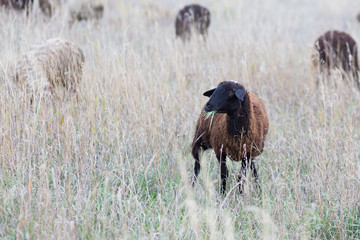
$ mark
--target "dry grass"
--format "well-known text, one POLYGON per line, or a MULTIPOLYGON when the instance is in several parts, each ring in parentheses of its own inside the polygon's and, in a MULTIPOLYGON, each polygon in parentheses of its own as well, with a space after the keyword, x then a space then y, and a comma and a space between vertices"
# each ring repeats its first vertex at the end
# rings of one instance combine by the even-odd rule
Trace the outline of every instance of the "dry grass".
POLYGON ((323 6, 321 0, 287 1, 201 1, 213 14, 206 45, 197 38, 185 45, 175 38, 174 22, 176 13, 185 3, 165 0, 155 2, 143 1, 110 1, 106 3, 105 18, 98 23, 75 23, 71 29, 60 15, 48 21, 36 12, 27 19, 21 15, 0 11, 0 43, 0 238, 9 239, 276 239, 360 239, 360 132, 360 92, 334 75, 333 80, 316 88, 314 75, 311 69, 311 49, 316 38, 329 29, 345 30, 360 42, 360 26, 355 17, 360 8, 360 2, 349 0, 330 0, 323 6), (206 99, 201 93, 215 86, 222 80, 236 79, 265 101, 270 120, 270 129, 264 152, 258 159, 261 191, 257 191, 250 182, 245 196, 240 196, 236 184, 239 163, 229 162, 230 178, 226 197, 219 195, 220 174, 216 158, 210 150, 202 156, 202 171, 195 189, 188 184, 193 172, 193 159, 189 151, 197 118, 206 99), (53 104, 43 100, 30 105, 28 98, 12 84, 8 69, 30 46, 55 36, 74 41, 83 49, 86 59, 79 96, 53 104), (148 13, 149 6, 156 9, 152 15, 148 13))

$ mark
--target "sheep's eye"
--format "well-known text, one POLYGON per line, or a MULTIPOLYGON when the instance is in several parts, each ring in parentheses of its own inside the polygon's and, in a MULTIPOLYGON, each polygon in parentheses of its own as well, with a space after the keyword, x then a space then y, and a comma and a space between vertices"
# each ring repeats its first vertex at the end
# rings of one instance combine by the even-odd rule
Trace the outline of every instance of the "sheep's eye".
POLYGON ((235 94, 234 90, 230 90, 229 93, 229 98, 232 99, 235 95, 235 94))

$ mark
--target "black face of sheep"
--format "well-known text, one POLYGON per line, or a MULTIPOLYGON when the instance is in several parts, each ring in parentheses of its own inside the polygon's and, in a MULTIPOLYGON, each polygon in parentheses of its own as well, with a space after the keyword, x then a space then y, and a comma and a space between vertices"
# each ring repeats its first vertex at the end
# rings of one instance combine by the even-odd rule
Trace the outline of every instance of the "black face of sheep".
POLYGON ((185 8, 181 9, 177 15, 175 23, 176 32, 176 36, 181 38, 184 41, 189 40, 191 36, 192 30, 194 30, 205 37, 207 35, 207 31, 210 24, 210 14, 209 10, 199 5, 193 4, 183 7, 185 8))
POLYGON ((332 69, 339 69, 345 73, 350 73, 359 85, 358 73, 359 69, 358 58, 358 49, 356 41, 348 34, 344 32, 334 31, 328 31, 317 39, 315 43, 316 58, 313 65, 318 66, 319 64, 320 71, 325 73, 330 74, 332 69))
POLYGON ((209 112, 215 111, 218 113, 226 113, 231 114, 235 112, 241 105, 239 103, 244 100, 246 94, 246 90, 242 87, 235 83, 232 82, 220 83, 217 88, 210 90, 206 91, 203 95, 211 98, 206 104, 204 111, 209 112))

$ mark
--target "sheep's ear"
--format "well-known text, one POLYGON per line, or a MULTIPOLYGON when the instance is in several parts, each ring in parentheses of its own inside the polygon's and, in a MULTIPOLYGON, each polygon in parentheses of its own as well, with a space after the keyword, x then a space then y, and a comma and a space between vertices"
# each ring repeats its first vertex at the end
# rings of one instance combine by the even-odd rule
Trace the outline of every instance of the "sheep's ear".
POLYGON ((203 93, 204 96, 210 97, 212 95, 216 88, 209 90, 203 93))
POLYGON ((243 101, 246 94, 246 90, 243 88, 236 90, 235 93, 236 97, 241 101, 243 101))

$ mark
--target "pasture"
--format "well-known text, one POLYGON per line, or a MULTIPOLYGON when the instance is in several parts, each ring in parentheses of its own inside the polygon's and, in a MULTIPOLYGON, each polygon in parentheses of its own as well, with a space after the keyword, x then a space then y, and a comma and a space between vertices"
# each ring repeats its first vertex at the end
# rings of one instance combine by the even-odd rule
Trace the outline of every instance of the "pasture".
POLYGON ((360 9, 360 2, 352 0, 285 0, 198 1, 211 11, 211 21, 206 42, 196 36, 185 44, 175 37, 175 15, 189 1, 107 0, 105 4, 104 17, 97 22, 77 22, 70 26, 66 17, 60 13, 48 20, 35 5, 30 16, 0 8, 0 239, 360 239, 360 92, 353 83, 343 81, 340 74, 334 74, 316 87, 316 79, 320 76, 312 67, 312 55, 314 40, 328 30, 335 29, 348 32, 359 44, 360 40, 360 23, 355 19, 360 9), (237 81, 263 100, 269 117, 270 126, 263 153, 256 159, 261 190, 256 189, 251 177, 246 185, 244 195, 240 195, 236 180, 241 164, 228 160, 229 174, 226 195, 220 195, 220 167, 212 150, 202 154, 202 170, 195 188, 191 186, 194 161, 190 151, 197 119, 208 98, 201 95, 204 91, 216 87, 219 82, 232 79, 237 81), (83 50, 85 57, 82 80, 76 96, 70 96, 62 101, 51 101, 45 98, 31 103, 28 96, 12 81, 12 67, 31 46, 58 37, 74 42, 83 50))

